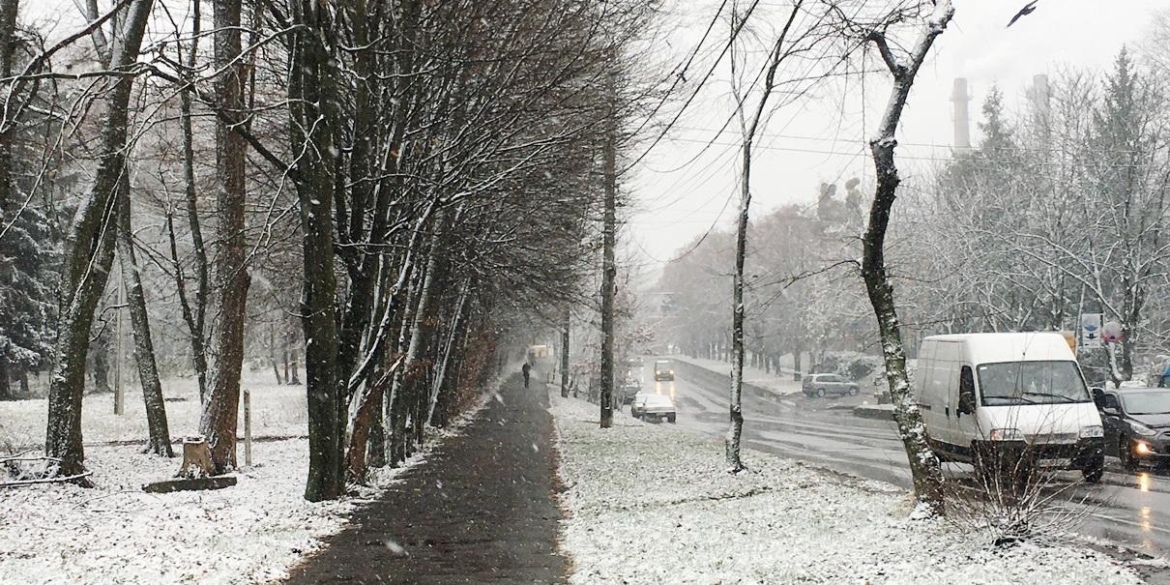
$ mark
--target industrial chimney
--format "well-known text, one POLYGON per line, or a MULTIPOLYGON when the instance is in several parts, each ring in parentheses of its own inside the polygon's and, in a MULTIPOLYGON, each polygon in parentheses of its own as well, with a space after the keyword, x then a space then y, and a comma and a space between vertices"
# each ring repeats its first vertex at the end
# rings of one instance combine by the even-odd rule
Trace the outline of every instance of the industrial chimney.
POLYGON ((970 100, 966 78, 955 78, 951 100, 954 105, 954 138, 953 145, 955 149, 967 149, 971 147, 970 138, 968 104, 970 100))

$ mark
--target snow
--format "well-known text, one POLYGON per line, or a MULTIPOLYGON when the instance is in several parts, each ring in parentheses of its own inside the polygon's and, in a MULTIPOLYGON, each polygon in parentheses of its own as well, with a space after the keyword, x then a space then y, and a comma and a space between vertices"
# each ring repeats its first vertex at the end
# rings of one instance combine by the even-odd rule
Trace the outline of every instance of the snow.
MULTIPOLYGON (((304 386, 287 386, 275 384, 270 372, 244 376, 241 386, 252 390, 252 437, 286 437, 305 436, 307 427, 307 406, 304 386)), ((83 399, 82 428, 85 445, 114 442, 141 441, 144 445, 149 435, 141 390, 135 385, 126 387, 125 416, 113 415, 113 394, 88 394, 83 399)), ((45 399, 0 402, 0 451, 10 445, 17 449, 41 449, 44 444, 48 406, 45 399)), ((171 378, 162 381, 169 429, 174 438, 198 434, 201 413, 197 381, 193 379, 171 378)), ((244 418, 242 407, 239 413, 238 431, 241 437, 244 432, 244 418)))
MULTIPOLYGON (((425 447, 401 468, 371 470, 372 487, 358 489, 356 496, 341 501, 312 503, 302 498, 308 466, 308 440, 301 438, 253 443, 253 466, 240 469, 237 486, 220 490, 151 494, 141 491, 142 484, 174 477, 182 458, 166 459, 142 453, 141 445, 87 446, 86 464, 96 488, 86 489, 61 483, 0 490, 0 583, 40 584, 200 584, 217 585, 263 583, 283 579, 294 564, 322 546, 322 539, 343 529, 355 506, 376 496, 405 470, 424 462, 428 453, 444 439, 457 435, 486 403, 486 394, 470 412, 456 419, 448 429, 431 432, 425 447)), ((284 388, 270 388, 267 407, 276 424, 263 427, 283 433, 294 429, 303 434, 305 426, 289 424, 289 419, 303 420, 304 388, 292 387, 301 398, 278 408, 277 401, 290 399, 284 388)), ((102 417, 95 418, 87 411, 88 432, 108 438, 123 436, 102 417)), ((109 417, 139 431, 145 426, 140 412, 137 416, 109 417)), ((0 403, 0 420, 11 422, 12 405, 28 407, 25 403, 0 403)))
POLYGON ((1117 585, 1142 583, 1135 572, 1114 559, 1067 541, 1029 542, 1005 548, 992 547, 992 537, 921 513, 911 519, 913 501, 909 494, 892 485, 826 473, 816 468, 745 449, 746 473, 726 474, 722 443, 666 425, 651 425, 619 414, 612 429, 598 429, 596 406, 550 393, 551 398, 561 456, 562 503, 570 517, 562 525, 562 549, 572 560, 571 583, 807 583, 885 585, 1059 583, 1063 585, 1117 585))

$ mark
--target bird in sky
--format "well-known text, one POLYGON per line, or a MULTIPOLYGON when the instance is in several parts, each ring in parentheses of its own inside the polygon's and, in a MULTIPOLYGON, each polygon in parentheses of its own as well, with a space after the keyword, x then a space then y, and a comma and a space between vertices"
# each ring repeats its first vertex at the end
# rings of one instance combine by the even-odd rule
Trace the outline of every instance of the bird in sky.
POLYGON ((1012 17, 1007 26, 1008 27, 1012 26, 1018 19, 1035 11, 1038 0, 1032 0, 1021 9, 1012 17))

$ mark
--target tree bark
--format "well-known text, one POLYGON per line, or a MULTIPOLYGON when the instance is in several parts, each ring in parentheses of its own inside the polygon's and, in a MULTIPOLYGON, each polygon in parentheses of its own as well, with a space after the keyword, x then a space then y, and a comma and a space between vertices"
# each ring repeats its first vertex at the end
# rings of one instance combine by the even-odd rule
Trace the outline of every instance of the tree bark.
POLYGON ((161 384, 156 365, 144 293, 133 246, 130 202, 128 180, 123 179, 118 194, 118 225, 117 250, 127 291, 127 303, 131 319, 134 345, 133 349, 144 399, 147 419, 149 448, 152 453, 170 458, 173 454, 161 384))
POLYGON ((564 399, 569 397, 569 380, 570 358, 571 310, 566 307, 561 333, 561 343, 562 347, 561 358, 561 395, 564 399))
POLYGON ((745 353, 744 338, 744 287, 743 276, 746 248, 747 232, 749 225, 751 193, 750 188, 751 156, 751 137, 745 133, 742 155, 740 195, 740 205, 737 226, 735 263, 733 281, 732 318, 732 361, 731 384, 729 402, 729 426, 726 438, 726 462, 731 473, 738 473, 745 468, 741 458, 741 445, 743 429, 742 396, 742 385, 745 353))
MULTIPOLYGON (((611 109, 607 116, 603 168, 604 213, 603 224, 603 256, 601 302, 601 316, 600 413, 600 428, 610 428, 613 424, 614 372, 614 341, 616 261, 615 254, 617 224, 616 219, 616 193, 617 189, 616 158, 618 124, 616 106, 616 96, 611 96, 611 109)), ((617 64, 611 63, 611 68, 617 64)))
POLYGON ((246 314, 246 301, 250 280, 246 264, 245 215, 246 187, 245 178, 246 142, 240 134, 232 130, 231 125, 243 122, 245 115, 244 88, 246 77, 245 64, 239 58, 241 51, 241 0, 222 0, 214 3, 215 43, 215 62, 222 72, 216 82, 216 101, 223 114, 216 122, 217 209, 219 240, 216 263, 218 319, 213 384, 201 418, 200 430, 210 445, 215 474, 222 474, 236 467, 236 442, 240 387, 243 359, 243 331, 246 314))
POLYGON ((895 408, 894 416, 909 462, 917 500, 936 513, 944 513, 943 477, 940 462, 929 446, 921 414, 910 393, 910 386, 893 289, 887 274, 884 257, 884 244, 891 213, 900 179, 895 160, 896 131, 917 73, 935 39, 944 31, 955 12, 950 0, 940 0, 928 20, 925 31, 912 50, 909 63, 904 63, 893 54, 883 33, 875 32, 869 37, 878 47, 893 77, 893 88, 876 137, 870 144, 877 176, 877 185, 867 227, 863 237, 862 275, 877 322, 890 391, 895 408))
MULTIPOLYGON (((128 131, 128 110, 134 76, 111 77, 112 88, 107 94, 106 116, 101 130, 99 163, 90 192, 82 201, 69 240, 69 251, 64 264, 57 340, 55 346, 56 362, 52 371, 49 394, 49 411, 46 436, 46 455, 60 459, 58 473, 63 476, 77 476, 85 473, 81 426, 82 396, 84 387, 85 359, 95 309, 106 284, 113 259, 115 227, 109 220, 114 216, 115 195, 126 165, 125 157, 128 131)), ((107 65, 112 69, 125 69, 137 59, 153 0, 133 0, 128 6, 122 23, 122 34, 115 37, 107 65)), ((79 483, 90 485, 84 477, 79 483)))
POLYGON ((337 286, 334 262, 333 210, 336 185, 332 177, 340 151, 334 142, 337 130, 337 102, 327 89, 334 74, 330 52, 324 42, 334 36, 329 7, 315 0, 296 0, 291 7, 291 24, 299 29, 290 36, 289 104, 292 127, 292 151, 301 153, 292 171, 299 200, 304 266, 304 282, 301 312, 305 340, 306 388, 308 403, 310 459, 305 498, 311 501, 333 500, 344 494, 344 446, 347 382, 338 370, 338 321, 335 303, 337 286))
POLYGON ((8 400, 12 400, 13 396, 10 387, 9 377, 8 358, 0 353, 0 401, 8 400))
MULTIPOLYGON (((201 404, 205 404, 208 396, 207 378, 208 368, 205 334, 206 311, 208 302, 209 276, 207 254, 198 212, 197 186, 195 176, 194 136, 193 125, 193 97, 191 88, 185 87, 180 95, 180 107, 183 135, 184 169, 186 213, 193 246, 192 252, 196 276, 196 288, 193 308, 188 299, 181 269, 175 271, 183 314, 188 327, 192 352, 192 360, 198 383, 201 404)), ((201 30, 201 0, 192 0, 192 40, 185 65, 193 69, 197 66, 198 47, 201 30)), ((173 253, 177 261, 177 253, 173 253)))

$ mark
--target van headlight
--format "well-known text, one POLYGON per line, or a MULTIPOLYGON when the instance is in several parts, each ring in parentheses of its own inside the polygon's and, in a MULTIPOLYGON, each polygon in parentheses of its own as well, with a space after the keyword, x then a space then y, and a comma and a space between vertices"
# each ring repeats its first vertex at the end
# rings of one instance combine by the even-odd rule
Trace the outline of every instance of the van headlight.
POLYGON ((1082 427, 1079 432, 1079 438, 1100 438, 1104 436, 1103 427, 1099 425, 1091 425, 1082 427))
POLYGON ((1024 440, 1024 435, 1019 429, 1011 428, 996 428, 990 430, 989 437, 991 441, 1020 441, 1024 440))
POLYGON ((1129 425, 1132 431, 1136 434, 1142 436, 1152 436, 1156 434, 1156 431, 1145 425, 1138 422, 1130 421, 1129 425))

